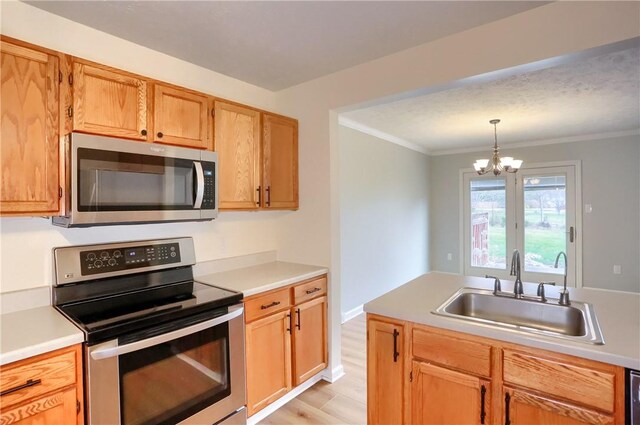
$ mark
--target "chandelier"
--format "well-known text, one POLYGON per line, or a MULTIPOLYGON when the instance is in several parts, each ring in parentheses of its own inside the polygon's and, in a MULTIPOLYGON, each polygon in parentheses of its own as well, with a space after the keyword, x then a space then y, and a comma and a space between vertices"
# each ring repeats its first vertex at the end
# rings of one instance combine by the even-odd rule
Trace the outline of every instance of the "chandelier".
POLYGON ((499 147, 497 143, 497 124, 501 121, 498 119, 493 119, 488 122, 494 125, 494 133, 495 141, 493 151, 492 159, 478 159, 473 165, 478 174, 481 175, 491 172, 496 176, 500 175, 502 171, 510 173, 516 173, 521 166, 523 162, 522 160, 517 160, 512 157, 506 157, 500 158, 499 153, 499 147))

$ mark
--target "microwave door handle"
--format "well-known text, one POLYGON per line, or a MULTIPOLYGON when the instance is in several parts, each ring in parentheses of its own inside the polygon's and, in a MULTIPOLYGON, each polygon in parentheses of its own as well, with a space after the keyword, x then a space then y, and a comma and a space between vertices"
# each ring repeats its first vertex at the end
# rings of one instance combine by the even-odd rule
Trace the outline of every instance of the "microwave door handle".
POLYGON ((194 209, 200 209, 201 207, 204 195, 204 174, 201 162, 195 161, 194 165, 196 177, 196 182, 195 186, 196 190, 196 194, 193 206, 194 209))
POLYGON ((219 317, 212 319, 187 327, 142 340, 119 346, 95 351, 91 353, 91 357, 95 360, 101 360, 140 350, 192 334, 222 324, 240 316, 244 310, 243 306, 239 308, 219 317))

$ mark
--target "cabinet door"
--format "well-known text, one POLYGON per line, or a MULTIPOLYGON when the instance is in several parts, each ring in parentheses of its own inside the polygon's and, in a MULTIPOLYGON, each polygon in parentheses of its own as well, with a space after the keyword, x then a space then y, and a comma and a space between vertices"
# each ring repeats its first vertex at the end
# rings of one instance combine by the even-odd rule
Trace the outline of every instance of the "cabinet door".
POLYGON ((214 108, 214 149, 218 154, 219 180, 219 209, 258 209, 260 202, 260 123, 260 112, 255 110, 222 102, 216 101, 214 108))
POLYGON ((490 392, 489 382, 476 377, 426 363, 414 361, 412 373, 413 377, 411 392, 412 414, 412 423, 419 424, 490 424, 490 419, 488 413, 491 405, 489 400, 490 392))
POLYGON ((369 319, 367 323, 367 390, 368 424, 375 425, 402 424, 404 415, 404 403, 405 399, 403 390, 405 357, 404 356, 404 326, 399 323, 390 323, 369 319))
POLYGON ((1 164, 2 185, 0 192, 0 214, 5 215, 51 215, 59 211, 59 199, 58 195, 59 181, 58 165, 59 127, 58 105, 59 97, 58 74, 58 58, 43 52, 8 43, 2 42, 0 46, 1 64, 1 100, 0 104, 1 164))
POLYGON ((169 144, 202 149, 210 148, 207 134, 208 100, 206 96, 193 93, 157 84, 154 93, 154 141, 169 144))
POLYGON ((0 422, 4 425, 12 425, 10 424, 23 425, 56 424, 70 424, 83 423, 78 418, 79 409, 76 399, 76 387, 72 387, 31 401, 23 405, 3 410, 0 417, 0 422))
POLYGON ((503 393, 503 405, 504 423, 508 425, 526 425, 543 424, 566 425, 602 425, 614 423, 614 417, 589 409, 523 390, 505 387, 503 393))
POLYGON ((294 328, 293 339, 294 343, 293 352, 293 369, 294 385, 297 386, 327 367, 327 297, 324 296, 301 304, 293 308, 292 312, 294 315, 294 328))
POLYGON ((80 62, 73 62, 73 91, 74 100, 73 123, 74 130, 90 133, 141 140, 147 140, 147 82, 140 78, 125 73, 80 62))
POLYGON ((296 120, 285 118, 264 113, 263 118, 263 160, 264 174, 263 178, 264 192, 263 207, 273 209, 297 209, 299 205, 298 184, 298 124, 296 120))
POLYGON ((246 325, 247 410, 250 416, 284 395, 291 389, 291 318, 290 309, 255 321, 246 325))

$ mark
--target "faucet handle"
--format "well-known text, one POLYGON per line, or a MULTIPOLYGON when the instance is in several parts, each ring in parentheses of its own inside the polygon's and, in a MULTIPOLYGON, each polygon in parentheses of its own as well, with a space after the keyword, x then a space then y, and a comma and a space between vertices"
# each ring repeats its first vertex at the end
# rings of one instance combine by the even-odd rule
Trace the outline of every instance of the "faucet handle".
POLYGON ((494 279, 494 292, 493 290, 494 295, 502 291, 501 287, 501 283, 499 278, 494 276, 486 275, 485 274, 485 278, 489 278, 494 279))
POLYGON ((540 297, 542 302, 546 302, 547 300, 545 294, 544 285, 551 285, 555 286, 556 284, 555 282, 549 281, 543 281, 538 284, 537 292, 537 296, 539 296, 540 297))

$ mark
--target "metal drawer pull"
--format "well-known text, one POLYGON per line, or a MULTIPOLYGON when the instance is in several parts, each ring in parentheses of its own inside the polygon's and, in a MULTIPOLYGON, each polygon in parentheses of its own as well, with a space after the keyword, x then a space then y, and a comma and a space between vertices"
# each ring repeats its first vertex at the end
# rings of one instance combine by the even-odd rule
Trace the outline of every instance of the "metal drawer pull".
POLYGON ((34 386, 41 384, 41 379, 34 380, 30 379, 26 381, 26 383, 7 390, 0 392, 0 396, 4 396, 20 390, 34 386))
POLYGON ((278 301, 274 301, 274 302, 265 305, 261 305, 261 310, 264 310, 278 305, 282 302, 278 301))
POLYGON ((505 425, 511 425, 510 416, 510 402, 511 398, 510 394, 506 391, 505 400, 505 425))
POLYGON ((300 315, 301 311, 300 308, 297 308, 296 311, 297 318, 297 322, 296 326, 298 330, 301 330, 301 319, 300 315))
POLYGON ((319 287, 315 287, 315 288, 308 290, 305 291, 307 295, 320 291, 321 291, 321 288, 319 287))

